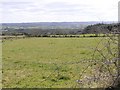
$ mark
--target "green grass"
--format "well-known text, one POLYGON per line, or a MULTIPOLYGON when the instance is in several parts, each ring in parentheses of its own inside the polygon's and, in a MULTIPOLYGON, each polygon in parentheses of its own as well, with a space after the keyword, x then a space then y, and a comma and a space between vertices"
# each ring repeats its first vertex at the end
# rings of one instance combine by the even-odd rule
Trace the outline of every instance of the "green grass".
MULTIPOLYGON (((78 80, 82 71, 87 65, 87 63, 77 63, 81 61, 86 61, 92 57, 94 49, 91 49, 96 47, 99 41, 101 41, 101 38, 24 38, 26 39, 7 40, 4 42, 2 48, 3 48, 2 53, 3 51, 3 87, 12 88, 35 88, 33 87, 41 88, 48 87, 48 88, 52 87, 57 88, 63 88, 72 87, 76 84, 76 80, 78 80)), ((102 44, 99 46, 102 47, 102 44)))

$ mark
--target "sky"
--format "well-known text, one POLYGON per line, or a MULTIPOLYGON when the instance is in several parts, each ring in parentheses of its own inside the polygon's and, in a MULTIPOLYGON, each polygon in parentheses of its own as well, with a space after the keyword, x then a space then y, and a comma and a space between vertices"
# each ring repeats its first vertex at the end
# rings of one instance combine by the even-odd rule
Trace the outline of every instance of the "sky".
POLYGON ((0 0, 0 22, 5 23, 16 23, 33 22, 78 22, 95 21, 102 21, 100 22, 107 21, 117 21, 118 19, 118 1, 120 0, 0 0))

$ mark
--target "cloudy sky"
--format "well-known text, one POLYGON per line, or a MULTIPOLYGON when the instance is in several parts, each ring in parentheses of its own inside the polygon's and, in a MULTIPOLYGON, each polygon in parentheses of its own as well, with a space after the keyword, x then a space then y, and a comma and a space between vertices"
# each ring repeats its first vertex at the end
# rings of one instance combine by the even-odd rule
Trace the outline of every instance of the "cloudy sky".
POLYGON ((88 21, 117 21, 118 19, 118 1, 120 0, 0 0, 0 11, 1 15, 0 17, 1 21, 0 22, 8 23, 12 23, 19 22, 19 23, 24 22, 72 22, 77 21, 75 22, 88 21))

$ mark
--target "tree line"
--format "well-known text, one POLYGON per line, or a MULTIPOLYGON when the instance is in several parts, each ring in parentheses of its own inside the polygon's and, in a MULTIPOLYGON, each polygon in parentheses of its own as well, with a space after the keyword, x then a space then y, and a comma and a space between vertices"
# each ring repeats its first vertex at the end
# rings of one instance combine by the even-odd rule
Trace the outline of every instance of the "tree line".
POLYGON ((84 28, 85 29, 78 28, 80 29, 72 29, 74 28, 70 29, 65 28, 67 29, 58 29, 60 28, 56 29, 58 28, 54 29, 49 29, 33 28, 28 28, 30 29, 22 28, 23 29, 19 28, 17 29, 13 28, 9 28, 7 27, 2 30, 2 35, 8 35, 12 36, 13 34, 13 36, 24 35, 29 37, 33 37, 31 36, 36 37, 58 37, 56 36, 60 37, 64 36, 62 37, 74 37, 74 35, 81 35, 81 34, 85 37, 84 33, 85 34, 94 34, 96 36, 100 36, 100 34, 112 33, 116 33, 117 35, 117 29, 119 25, 120 27, 120 24, 119 23, 109 24, 97 23, 99 24, 89 25, 84 28))

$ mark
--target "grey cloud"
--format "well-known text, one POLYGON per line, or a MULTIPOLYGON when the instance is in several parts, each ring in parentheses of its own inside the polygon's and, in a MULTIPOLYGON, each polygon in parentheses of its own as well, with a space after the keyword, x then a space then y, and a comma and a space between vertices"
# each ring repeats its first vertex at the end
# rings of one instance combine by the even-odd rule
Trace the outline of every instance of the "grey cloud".
POLYGON ((1 2, 1 4, 6 5, 12 6, 13 5, 20 5, 23 4, 21 5, 25 4, 29 4, 31 2, 1 2))
POLYGON ((74 6, 74 8, 78 6, 76 5, 71 4, 64 2, 55 2, 53 3, 49 3, 45 5, 45 7, 53 9, 56 8, 73 8, 74 6))
POLYGON ((80 13, 81 13, 85 11, 86 10, 91 10, 89 9, 93 7, 90 6, 85 4, 73 4, 65 2, 52 2, 54 3, 49 3, 44 6, 44 8, 47 12, 56 13, 56 14, 59 13, 59 14, 62 13, 68 14, 73 13, 77 13, 75 14, 80 13))
POLYGON ((32 7, 33 6, 32 3, 28 2, 3 2, 1 3, 2 5, 2 9, 9 9, 7 10, 12 9, 22 9, 20 10, 24 9, 23 10, 28 7, 32 7))
POLYGON ((45 5, 45 8, 54 9, 72 9, 84 7, 85 8, 86 7, 87 8, 91 6, 84 4, 73 4, 66 2, 55 2, 53 3, 49 3, 45 5))
POLYGON ((30 12, 36 14, 36 15, 41 13, 43 14, 47 14, 62 15, 84 15, 90 13, 88 14, 94 13, 94 9, 90 6, 85 4, 73 4, 65 2, 59 2, 47 3, 43 5, 41 3, 37 4, 29 2, 4 2, 6 3, 2 3, 4 9, 6 9, 8 11, 12 10, 17 13, 21 12, 19 11, 30 12))
POLYGON ((16 12, 23 11, 29 12, 33 13, 31 12, 38 14, 36 13, 41 13, 41 12, 46 14, 47 13, 60 14, 64 14, 62 13, 66 14, 81 13, 85 12, 85 10, 90 10, 90 6, 89 6, 85 4, 73 4, 66 2, 57 2, 47 3, 43 5, 40 3, 36 5, 35 3, 29 2, 3 2, 2 5, 3 5, 3 9, 9 11, 11 10, 16 12))
MULTIPOLYGON (((34 3, 31 4, 31 3, 29 3, 27 4, 27 7, 29 7, 29 9, 26 10, 30 12, 36 12, 37 13, 37 12, 40 12, 43 11, 43 12, 62 12, 63 11, 64 12, 64 11, 70 11, 71 9, 74 9, 75 7, 78 7, 76 5, 72 5, 64 2, 54 2, 54 3, 46 3, 45 5, 39 4, 38 5, 34 5, 34 3)), ((16 6, 16 8, 19 8, 18 6, 22 4, 22 7, 20 6, 20 8, 23 8, 24 7, 25 8, 26 7, 26 4, 22 4, 22 3, 18 5, 17 4, 15 5, 16 6)), ((13 6, 12 7, 13 7, 13 6)), ((25 9, 24 10, 25 10, 25 9)))

